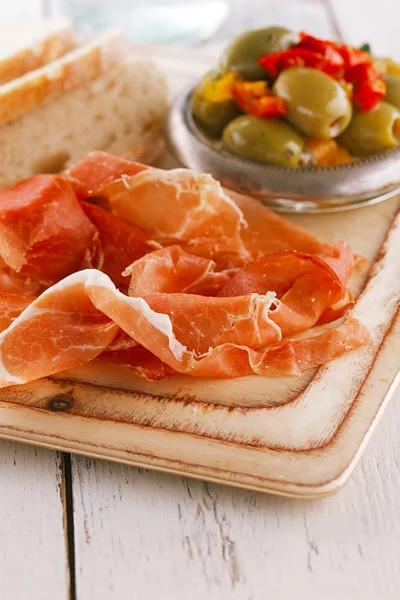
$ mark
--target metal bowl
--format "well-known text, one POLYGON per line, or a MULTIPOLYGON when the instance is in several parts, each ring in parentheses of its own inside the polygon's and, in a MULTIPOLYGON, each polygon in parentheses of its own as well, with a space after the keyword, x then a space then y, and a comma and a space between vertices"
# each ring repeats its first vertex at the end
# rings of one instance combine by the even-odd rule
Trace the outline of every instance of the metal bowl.
POLYGON ((380 202, 393 196, 400 192, 400 147, 377 153, 368 158, 356 161, 352 164, 326 168, 316 167, 294 168, 279 167, 236 156, 222 148, 221 144, 205 136, 193 120, 190 101, 193 90, 192 85, 178 96, 171 109, 166 124, 166 135, 169 146, 176 157, 184 166, 211 174, 225 186, 237 191, 247 193, 259 199, 269 207, 282 212, 299 212, 318 213, 342 211, 380 202))

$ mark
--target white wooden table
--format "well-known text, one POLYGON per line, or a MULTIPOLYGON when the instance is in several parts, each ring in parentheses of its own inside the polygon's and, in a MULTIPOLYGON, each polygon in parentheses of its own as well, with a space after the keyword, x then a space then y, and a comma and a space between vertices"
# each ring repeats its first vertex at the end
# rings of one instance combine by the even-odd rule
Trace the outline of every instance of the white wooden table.
MULTIPOLYGON (((299 501, 277 498, 80 457, 75 457, 4 441, 0 441, 0 598, 6 600, 133 600, 184 599, 291 600, 295 598, 334 600, 397 600, 400 596, 400 523, 397 499, 400 495, 400 419, 397 395, 387 410, 360 464, 346 487, 336 497, 315 501, 299 501)), ((242 29, 267 23, 279 23, 325 36, 343 35, 355 45, 369 39, 379 51, 400 53, 398 30, 400 11, 398 0, 334 0, 329 4, 321 0, 268 0, 253 2, 236 0, 231 17, 208 49, 218 46, 225 37, 242 29)), ((13 7, 17 12, 23 4, 18 0, 13 7)))

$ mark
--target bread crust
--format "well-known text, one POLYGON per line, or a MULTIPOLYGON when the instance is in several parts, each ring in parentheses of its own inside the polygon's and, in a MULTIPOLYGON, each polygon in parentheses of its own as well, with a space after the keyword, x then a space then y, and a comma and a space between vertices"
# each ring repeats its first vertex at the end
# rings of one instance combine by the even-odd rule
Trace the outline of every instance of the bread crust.
POLYGON ((27 41, 26 45, 22 45, 13 51, 8 55, 0 56, 0 86, 20 77, 31 71, 39 68, 59 58, 77 46, 76 35, 69 20, 61 20, 49 25, 47 29, 42 33, 38 33, 37 37, 27 41))
POLYGON ((33 110, 48 100, 57 98, 74 89, 90 81, 95 79, 122 59, 126 45, 126 43, 119 30, 109 30, 54 61, 0 86, 0 125, 10 122, 33 110))

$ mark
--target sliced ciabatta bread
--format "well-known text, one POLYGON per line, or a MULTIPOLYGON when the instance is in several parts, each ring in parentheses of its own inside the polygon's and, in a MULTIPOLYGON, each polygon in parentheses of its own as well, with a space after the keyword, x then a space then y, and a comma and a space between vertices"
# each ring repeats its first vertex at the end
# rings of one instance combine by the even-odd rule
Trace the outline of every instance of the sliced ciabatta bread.
POLYGON ((69 20, 62 18, 57 19, 45 19, 31 20, 24 22, 4 22, 0 24, 0 85, 6 83, 59 58, 77 46, 77 37, 69 20))
POLYGON ((41 105, 45 101, 59 97, 72 90, 98 77, 107 70, 121 61, 126 49, 126 42, 119 30, 114 29, 106 31, 54 61, 0 86, 0 125, 10 122, 41 105))
MULTIPOLYGON (((139 150, 143 153, 143 140, 148 150, 153 144, 152 138, 154 130, 164 119, 167 108, 167 89, 164 77, 152 63, 129 59, 115 66, 96 79, 52 101, 47 102, 20 118, 0 127, 0 183, 12 182, 40 172, 57 172, 77 162, 87 153, 94 150, 105 150, 111 153, 134 156, 139 150)), ((159 144, 159 136, 153 136, 154 144, 159 144)))
POLYGON ((0 23, 0 85, 8 82, 61 57, 77 45, 76 35, 69 20, 63 18, 55 19, 50 18, 25 21, 7 22, 0 23))

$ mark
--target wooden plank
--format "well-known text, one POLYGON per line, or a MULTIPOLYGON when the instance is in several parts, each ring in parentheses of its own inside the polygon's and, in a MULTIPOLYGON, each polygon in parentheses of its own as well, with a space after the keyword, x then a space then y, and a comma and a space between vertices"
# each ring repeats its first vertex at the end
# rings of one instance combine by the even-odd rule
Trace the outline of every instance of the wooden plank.
POLYGON ((396 440, 400 433, 397 406, 393 401, 362 463, 347 486, 337 496, 321 501, 292 502, 288 499, 270 497, 243 490, 231 490, 223 486, 187 480, 159 473, 78 457, 73 458, 74 503, 77 556, 77 597, 87 600, 129 600, 134 597, 152 600, 161 597, 179 600, 206 598, 212 600, 224 598, 262 600, 267 597, 292 600, 299 589, 303 598, 332 600, 353 598, 397 600, 400 581, 398 566, 398 549, 400 542, 400 526, 396 499, 400 493, 400 481, 397 476, 400 453, 396 440))
POLYGON ((11 600, 61 600, 69 598, 69 579, 65 525, 65 495, 62 456, 58 453, 43 449, 26 446, 2 440, 0 446, 0 568, 1 596, 11 600))

